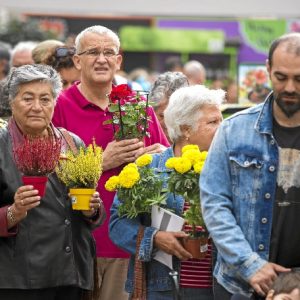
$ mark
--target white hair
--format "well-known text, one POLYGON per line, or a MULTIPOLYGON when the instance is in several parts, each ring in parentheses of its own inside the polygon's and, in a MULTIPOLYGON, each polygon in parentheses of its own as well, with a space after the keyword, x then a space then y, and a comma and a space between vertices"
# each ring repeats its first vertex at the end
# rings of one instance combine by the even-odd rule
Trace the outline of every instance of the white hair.
POLYGON ((77 54, 81 52, 82 51, 81 46, 81 44, 82 40, 87 33, 94 33, 100 35, 106 35, 110 37, 113 41, 115 44, 117 48, 117 51, 119 51, 120 47, 120 40, 117 34, 108 28, 103 26, 97 25, 93 26, 92 26, 85 29, 78 34, 75 40, 75 44, 76 52, 77 54))
POLYGON ((185 125, 190 127, 194 131, 198 129, 198 122, 202 115, 201 112, 201 108, 205 105, 215 105, 220 106, 225 98, 225 91, 221 89, 215 90, 209 89, 202 85, 193 85, 195 86, 183 87, 175 91, 171 96, 167 107, 164 112, 164 119, 168 132, 170 139, 174 142, 178 140, 182 135, 181 126, 185 125))
POLYGON ((32 50, 36 47, 38 43, 33 41, 22 41, 15 45, 11 52, 11 58, 13 58, 14 57, 16 53, 25 51, 32 52, 32 50))

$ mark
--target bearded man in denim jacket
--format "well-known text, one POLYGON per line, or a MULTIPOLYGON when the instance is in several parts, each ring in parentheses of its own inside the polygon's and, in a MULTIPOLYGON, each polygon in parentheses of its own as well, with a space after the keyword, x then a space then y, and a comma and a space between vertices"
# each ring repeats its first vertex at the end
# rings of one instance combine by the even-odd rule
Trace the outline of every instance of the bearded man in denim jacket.
POLYGON ((214 274, 216 280, 214 289, 215 299, 229 300, 232 294, 237 293, 248 295, 254 292, 264 297, 280 272, 288 272, 292 268, 300 267, 300 237, 299 233, 300 223, 300 84, 300 33, 291 33, 283 36, 274 41, 270 47, 267 67, 273 88, 264 103, 238 113, 224 121, 214 138, 201 178, 201 197, 204 219, 218 250, 218 256, 214 274))

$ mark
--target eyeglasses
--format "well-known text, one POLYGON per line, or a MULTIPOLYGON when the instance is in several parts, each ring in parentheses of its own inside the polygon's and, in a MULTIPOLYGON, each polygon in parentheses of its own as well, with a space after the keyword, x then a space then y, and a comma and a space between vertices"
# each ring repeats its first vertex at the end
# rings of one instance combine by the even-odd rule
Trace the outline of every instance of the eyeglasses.
POLYGON ((100 50, 96 48, 92 48, 84 51, 80 53, 78 53, 78 55, 82 55, 84 54, 88 56, 89 57, 95 58, 99 56, 102 53, 105 58, 108 59, 113 57, 117 55, 118 55, 118 53, 114 53, 116 52, 112 49, 108 49, 101 51, 100 50))
POLYGON ((73 56, 75 53, 75 48, 73 47, 67 48, 69 47, 57 47, 55 50, 55 57, 58 58, 70 56, 73 56))

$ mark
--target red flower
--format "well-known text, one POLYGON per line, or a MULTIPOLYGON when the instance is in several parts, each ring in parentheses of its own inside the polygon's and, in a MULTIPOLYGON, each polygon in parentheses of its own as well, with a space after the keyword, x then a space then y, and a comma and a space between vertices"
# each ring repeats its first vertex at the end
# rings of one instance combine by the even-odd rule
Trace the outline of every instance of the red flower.
POLYGON ((23 175, 32 176, 39 176, 46 175, 54 171, 59 159, 61 151, 61 139, 55 139, 52 137, 36 137, 24 136, 23 142, 14 147, 13 152, 15 161, 18 168, 23 175))
POLYGON ((118 101, 121 101, 125 103, 119 103, 122 105, 126 103, 126 100, 131 100, 127 98, 131 97, 133 94, 133 92, 130 87, 126 84, 122 84, 113 87, 109 97, 112 103, 114 103, 118 101))
POLYGON ((109 95, 110 101, 108 109, 112 115, 112 119, 104 122, 104 124, 113 124, 114 134, 116 139, 132 138, 136 137, 141 138, 146 135, 148 135, 148 119, 147 114, 148 100, 147 93, 142 91, 134 91, 126 84, 122 84, 114 87, 109 95))

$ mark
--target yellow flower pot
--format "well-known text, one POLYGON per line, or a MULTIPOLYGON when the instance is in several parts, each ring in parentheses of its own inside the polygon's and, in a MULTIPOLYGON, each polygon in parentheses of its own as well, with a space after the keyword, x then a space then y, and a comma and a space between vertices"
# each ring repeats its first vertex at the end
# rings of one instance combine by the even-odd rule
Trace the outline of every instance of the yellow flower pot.
POLYGON ((90 200, 92 196, 95 191, 95 189, 81 188, 74 188, 70 189, 70 194, 72 202, 72 206, 73 210, 90 210, 90 205, 89 207, 90 200))

